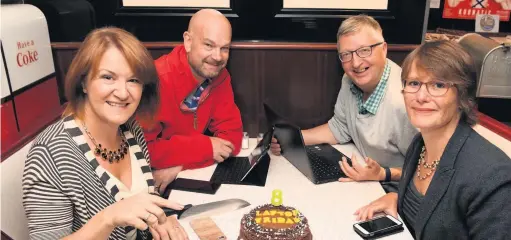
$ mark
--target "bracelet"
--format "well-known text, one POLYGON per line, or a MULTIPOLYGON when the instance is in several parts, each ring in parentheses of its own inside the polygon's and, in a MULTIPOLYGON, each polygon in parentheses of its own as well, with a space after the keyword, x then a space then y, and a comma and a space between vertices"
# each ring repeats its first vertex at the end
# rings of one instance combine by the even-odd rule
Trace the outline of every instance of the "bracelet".
POLYGON ((385 173, 385 178, 384 182, 390 182, 391 180, 391 171, 389 167, 384 167, 385 173))

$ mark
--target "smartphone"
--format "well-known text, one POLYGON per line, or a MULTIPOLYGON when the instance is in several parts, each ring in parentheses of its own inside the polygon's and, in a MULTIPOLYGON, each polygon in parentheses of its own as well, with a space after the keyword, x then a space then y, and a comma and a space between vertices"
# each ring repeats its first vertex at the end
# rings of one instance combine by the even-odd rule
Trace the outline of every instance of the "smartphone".
POLYGON ((178 178, 172 182, 168 185, 163 196, 168 198, 169 194, 170 194, 171 190, 177 190, 193 192, 209 194, 215 194, 219 187, 220 187, 221 183, 215 183, 208 181, 198 180, 194 179, 178 178))
POLYGON ((403 230, 403 224, 397 219, 390 215, 382 215, 384 216, 377 217, 367 221, 357 223, 353 225, 354 230, 364 239, 374 239, 393 234, 399 232, 403 230))

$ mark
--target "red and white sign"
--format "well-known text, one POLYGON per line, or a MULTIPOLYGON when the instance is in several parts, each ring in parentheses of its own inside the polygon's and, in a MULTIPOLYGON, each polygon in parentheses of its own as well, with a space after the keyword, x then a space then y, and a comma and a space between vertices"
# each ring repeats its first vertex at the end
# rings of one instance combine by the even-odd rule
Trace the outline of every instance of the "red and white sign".
POLYGON ((16 61, 19 68, 35 63, 39 60, 38 55, 39 55, 34 40, 29 40, 31 41, 19 41, 17 42, 18 52, 16 56, 16 61))
POLYGON ((12 5, 2 5, 2 16, 1 29, 2 43, 5 56, 5 63, 9 71, 10 80, 13 92, 47 76, 55 72, 47 24, 44 14, 37 8, 31 5, 25 4, 14 4, 12 5))
POLYGON ((509 21, 511 9, 511 0, 445 0, 444 8, 443 13, 443 18, 460 19, 475 19, 477 14, 482 14, 499 15, 501 21, 509 21))

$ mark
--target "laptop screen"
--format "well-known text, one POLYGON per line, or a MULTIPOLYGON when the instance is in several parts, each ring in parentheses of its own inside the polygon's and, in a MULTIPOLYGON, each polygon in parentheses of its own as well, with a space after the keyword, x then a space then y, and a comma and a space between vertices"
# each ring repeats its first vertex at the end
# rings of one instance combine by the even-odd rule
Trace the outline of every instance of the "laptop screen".
POLYGON ((249 165, 250 163, 250 168, 242 179, 243 180, 254 167, 268 151, 270 147, 272 136, 273 138, 273 128, 271 129, 265 133, 261 141, 257 144, 256 148, 252 151, 248 157, 249 165))
POLYGON ((273 129, 268 130, 263 136, 262 140, 260 140, 256 147, 251 153, 248 157, 249 162, 251 166, 255 164, 260 158, 263 155, 267 152, 270 147, 271 141, 273 134, 273 129))
POLYGON ((259 147, 259 148, 254 149, 250 155, 248 157, 249 162, 252 167, 259 159, 263 153, 264 151, 265 150, 261 148, 263 147, 259 147))

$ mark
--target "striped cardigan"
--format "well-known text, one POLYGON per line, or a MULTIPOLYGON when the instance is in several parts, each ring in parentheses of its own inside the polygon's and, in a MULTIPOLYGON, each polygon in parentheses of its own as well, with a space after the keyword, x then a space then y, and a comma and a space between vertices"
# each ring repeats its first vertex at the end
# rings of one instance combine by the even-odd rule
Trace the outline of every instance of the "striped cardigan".
MULTIPOLYGON (((99 212, 117 201, 122 200, 117 195, 119 188, 109 176, 104 168, 99 165, 84 136, 71 115, 53 124, 39 134, 29 152, 26 160, 22 182, 23 192, 23 203, 28 221, 29 232, 31 239, 57 239, 68 235, 80 229, 90 219, 99 212)), ((149 163, 149 156, 143 132, 136 121, 131 120, 120 127, 129 145, 129 151, 135 155, 149 186, 148 192, 154 192, 154 183, 149 163)), ((131 230, 128 228, 116 227, 108 239, 126 239, 126 232, 131 230)))

